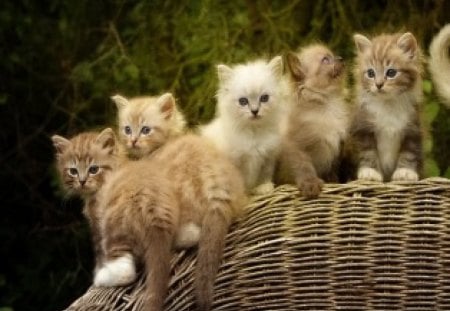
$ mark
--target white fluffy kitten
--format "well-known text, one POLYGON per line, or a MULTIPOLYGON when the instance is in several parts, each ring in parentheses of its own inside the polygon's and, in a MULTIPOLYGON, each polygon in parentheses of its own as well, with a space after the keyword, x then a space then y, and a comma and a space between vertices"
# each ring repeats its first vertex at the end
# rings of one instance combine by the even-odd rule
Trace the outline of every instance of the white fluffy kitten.
POLYGON ((282 58, 278 55, 268 63, 261 60, 245 64, 237 65, 231 68, 225 65, 218 65, 219 88, 217 96, 218 101, 215 119, 209 124, 202 127, 201 132, 203 136, 211 139, 223 151, 229 156, 242 173, 245 181, 247 191, 256 194, 266 193, 273 189, 272 179, 276 160, 280 148, 281 138, 281 131, 280 127, 286 115, 287 103, 285 93, 286 87, 282 75, 283 69, 282 58))

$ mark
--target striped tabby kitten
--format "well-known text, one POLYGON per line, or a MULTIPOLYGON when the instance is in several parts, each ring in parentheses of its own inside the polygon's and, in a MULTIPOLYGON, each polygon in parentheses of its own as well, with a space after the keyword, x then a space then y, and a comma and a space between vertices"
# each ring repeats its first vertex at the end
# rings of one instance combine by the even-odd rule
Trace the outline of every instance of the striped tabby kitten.
POLYGON ((234 165, 218 150, 211 143, 195 135, 180 135, 183 131, 184 122, 181 113, 177 110, 174 98, 171 94, 165 94, 157 98, 149 97, 128 100, 118 94, 112 98, 118 107, 119 130, 122 142, 130 155, 137 155, 158 163, 159 170, 169 178, 175 190, 176 198, 180 207, 180 218, 176 241, 178 247, 188 247, 198 243, 197 267, 195 276, 197 305, 199 310, 209 310, 212 303, 214 280, 221 261, 226 234, 230 225, 240 213, 246 201, 245 190, 241 175, 234 165))
POLYGON ((209 138, 227 155, 231 158, 233 162, 240 170, 243 175, 247 191, 257 194, 270 192, 273 188, 273 177, 276 159, 281 145, 281 137, 280 126, 285 115, 285 108, 287 108, 283 91, 282 75, 283 67, 281 57, 277 56, 268 63, 261 60, 231 68, 225 65, 218 65, 219 88, 217 96, 218 101, 216 118, 210 123, 201 128, 202 136, 209 138))
POLYGON ((430 71, 435 87, 436 91, 442 99, 444 103, 448 107, 450 107, 450 57, 449 53, 450 49, 450 24, 445 25, 434 38, 430 46, 430 54, 429 67, 430 71))
POLYGON ((317 176, 328 182, 337 182, 343 142, 346 138, 349 124, 349 118, 344 97, 344 91, 345 73, 342 58, 333 54, 326 46, 315 44, 303 48, 298 54, 290 53, 286 54, 287 63, 292 82, 292 93, 295 99, 292 106, 288 121, 288 128, 284 138, 284 143, 281 155, 279 173, 283 183, 295 181, 306 196, 313 197, 319 194, 322 182, 317 176), (305 153, 303 157, 290 155, 295 151, 305 153), (291 169, 299 166, 300 170, 291 169))
POLYGON ((97 193, 111 173, 116 169, 117 165, 116 147, 114 143, 115 139, 112 129, 105 129, 100 133, 90 132, 82 133, 70 139, 70 140, 58 135, 51 136, 56 151, 57 169, 64 190, 70 195, 80 196, 84 201, 84 206, 83 213, 87 219, 90 226, 93 242, 96 263, 95 272, 97 272, 103 262, 100 241, 101 240, 99 222, 97 193))
POLYGON ((384 34, 376 37, 371 40, 360 34, 354 35, 357 51, 355 72, 357 97, 357 110, 353 120, 351 133, 358 155, 358 168, 357 175, 358 179, 378 181, 417 181, 421 175, 422 167, 422 137, 419 116, 420 103, 422 99, 421 54, 414 36, 410 33, 402 34, 384 34))

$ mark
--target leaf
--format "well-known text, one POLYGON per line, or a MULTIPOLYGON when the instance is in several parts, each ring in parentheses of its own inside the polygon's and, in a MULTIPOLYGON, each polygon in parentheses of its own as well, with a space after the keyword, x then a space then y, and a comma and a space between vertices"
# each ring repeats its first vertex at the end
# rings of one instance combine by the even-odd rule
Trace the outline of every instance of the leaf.
POLYGON ((432 90, 433 89, 432 84, 430 80, 423 80, 423 89, 424 93, 429 94, 431 94, 432 90))
POLYGON ((439 112, 440 108, 440 106, 437 102, 433 101, 431 101, 424 105, 424 114, 425 122, 427 122, 427 124, 431 124, 434 120, 439 112))
POLYGON ((440 175, 440 171, 438 166, 435 160, 430 158, 426 158, 424 164, 424 168, 425 176, 438 176, 440 175))

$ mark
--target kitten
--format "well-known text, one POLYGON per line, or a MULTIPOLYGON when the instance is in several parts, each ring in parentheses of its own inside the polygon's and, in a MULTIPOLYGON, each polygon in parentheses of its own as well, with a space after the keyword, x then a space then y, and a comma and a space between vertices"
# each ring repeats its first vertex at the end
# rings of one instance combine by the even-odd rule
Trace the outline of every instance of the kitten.
POLYGON ((100 133, 83 133, 69 140, 57 135, 52 137, 57 151, 58 169, 66 189, 72 193, 81 195, 86 201, 85 212, 93 230, 98 262, 94 277, 94 286, 122 286, 133 282, 137 277, 136 266, 142 262, 146 271, 146 291, 144 306, 145 310, 162 310, 170 273, 170 263, 171 251, 179 221, 180 209, 172 185, 160 168, 161 163, 146 160, 138 161, 118 161, 115 135, 111 129, 107 129, 100 133))
POLYGON ((357 106, 351 130, 351 135, 358 154, 358 162, 357 179, 381 181, 417 181, 421 175, 423 158, 422 153, 422 142, 421 127, 419 117, 419 107, 422 99, 421 60, 421 54, 414 36, 410 33, 402 34, 384 34, 376 37, 371 40, 360 34, 354 35, 357 51, 355 73, 357 97, 357 106))
POLYGON ((116 168, 118 163, 114 141, 114 134, 113 130, 108 128, 99 133, 93 132, 82 133, 69 140, 61 136, 55 135, 51 137, 56 151, 57 169, 64 190, 70 195, 80 196, 84 201, 83 213, 87 219, 91 229, 95 256, 95 271, 98 271, 102 263, 102 254, 100 244, 100 235, 97 193, 108 177, 116 168))
POLYGON ((181 127, 175 131, 173 127, 182 124, 182 116, 176 108, 175 99, 169 94, 165 94, 154 100, 147 100, 142 106, 132 99, 128 100, 120 95, 112 97, 118 108, 119 129, 122 142, 130 154, 138 154, 142 157, 158 163, 159 168, 170 180, 175 189, 176 197, 180 206, 180 220, 176 234, 176 246, 181 247, 188 247, 198 243, 198 250, 195 282, 196 286, 197 305, 199 310, 209 310, 212 302, 213 288, 216 273, 219 267, 227 232, 230 225, 239 215, 246 201, 245 189, 241 175, 232 162, 209 141, 193 134, 181 135, 183 131, 181 127), (169 122, 176 119, 180 122, 169 122), (132 150, 138 148, 138 153, 132 150), (142 129, 149 128, 148 132, 142 129))
POLYGON ((446 24, 434 38, 430 46, 430 52, 429 69, 437 92, 447 106, 450 107, 450 57, 449 53, 450 49, 450 24, 446 24))
POLYGON ((280 125, 283 121, 287 107, 285 91, 282 76, 283 66, 281 57, 277 56, 268 63, 261 60, 243 65, 238 65, 231 68, 225 65, 218 65, 219 88, 217 96, 218 102, 215 120, 201 128, 201 135, 210 139, 216 144, 218 148, 228 155, 243 174, 247 191, 258 194, 270 192, 273 188, 272 178, 274 173, 275 163, 281 144, 281 136, 280 125))
POLYGON ((343 143, 346 139, 349 123, 349 118, 344 96, 345 71, 342 58, 333 54, 326 46, 315 44, 303 48, 299 54, 291 53, 286 54, 286 63, 290 73, 292 82, 292 93, 295 99, 290 112, 288 120, 287 130, 284 136, 284 142, 280 165, 279 174, 283 181, 291 183, 293 179, 302 182, 297 182, 306 196, 318 196, 322 182, 317 176, 328 182, 337 182, 339 165, 343 143), (286 156, 292 153, 293 149, 306 154, 302 157, 286 156), (302 167, 301 171, 283 168, 283 166, 291 166, 302 167), (309 161, 299 166, 298 161, 309 161), (308 185, 301 185, 307 181, 308 185))

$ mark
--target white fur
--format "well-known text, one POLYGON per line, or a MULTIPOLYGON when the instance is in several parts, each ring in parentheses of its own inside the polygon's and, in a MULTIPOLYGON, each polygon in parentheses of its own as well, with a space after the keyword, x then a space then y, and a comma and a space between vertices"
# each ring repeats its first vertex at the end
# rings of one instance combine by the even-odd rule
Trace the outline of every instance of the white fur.
POLYGON ((447 107, 450 107, 450 59, 448 54, 448 50, 450 46, 450 24, 446 24, 434 38, 430 46, 430 56, 429 67, 430 71, 437 93, 440 95, 447 107))
POLYGON ((123 256, 104 263, 103 266, 98 269, 94 277, 94 286, 103 286, 107 287, 116 286, 121 286, 126 285, 131 283, 135 280, 137 276, 134 262, 133 258, 131 254, 127 254, 123 256))
POLYGON ((182 225, 179 229, 176 235, 175 243, 175 247, 184 249, 185 248, 189 248, 195 246, 198 242, 200 238, 200 236, 201 230, 199 226, 193 223, 189 223, 182 225))
POLYGON ((239 65, 231 69, 224 70, 225 67, 219 70, 222 71, 218 99, 217 116, 211 123, 201 128, 201 134, 214 142, 218 148, 228 155, 243 174, 247 190, 250 191, 259 185, 271 182, 276 158, 280 149, 281 139, 281 125, 285 117, 288 104, 285 82, 271 66, 262 61, 257 61, 246 65, 239 65), (257 103, 261 94, 268 94, 270 98, 268 103, 262 103, 258 119, 253 119, 248 107, 239 107, 238 102, 240 97, 247 97, 251 104, 257 103))
POLYGON ((413 170, 408 168, 399 168, 394 171, 392 178, 393 181, 418 181, 419 179, 419 177, 416 171, 413 170))
POLYGON ((362 167, 358 169, 357 178, 360 180, 373 181, 382 182, 383 180, 383 176, 376 170, 372 168, 366 167, 362 167))
POLYGON ((377 150, 381 168, 385 177, 390 177, 397 165, 398 157, 400 148, 403 138, 404 131, 406 127, 411 120, 415 112, 414 102, 418 100, 415 94, 411 93, 407 93, 390 97, 373 96, 369 95, 362 101, 367 103, 366 107, 368 111, 372 116, 376 125, 375 132, 377 143, 377 150))

